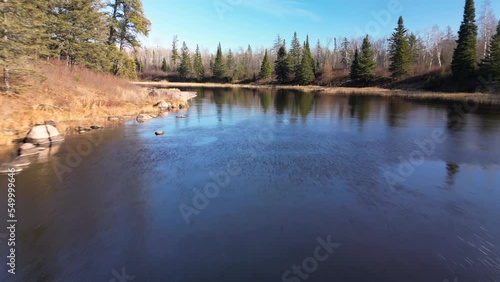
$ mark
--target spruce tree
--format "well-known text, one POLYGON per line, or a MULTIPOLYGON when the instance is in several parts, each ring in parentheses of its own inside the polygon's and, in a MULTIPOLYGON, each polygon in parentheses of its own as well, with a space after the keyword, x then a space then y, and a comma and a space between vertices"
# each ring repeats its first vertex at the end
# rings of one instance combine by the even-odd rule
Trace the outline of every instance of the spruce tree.
POLYGON ((470 78, 474 76, 477 68, 476 57, 477 51, 476 47, 477 43, 478 28, 475 22, 475 11, 474 0, 466 0, 464 11, 464 16, 459 30, 457 43, 458 43, 453 55, 453 59, 451 64, 454 80, 461 81, 470 78))
POLYGON ((189 50, 185 42, 183 42, 183 46, 181 50, 181 62, 178 70, 180 78, 185 81, 190 75, 192 71, 192 67, 189 50))
POLYGON ((352 61, 350 75, 351 80, 355 81, 359 81, 360 76, 359 73, 359 68, 360 63, 359 58, 359 53, 357 48, 356 48, 354 56, 354 60, 352 61))
POLYGON ((292 73, 296 76, 297 76, 300 69, 302 52, 302 48, 296 32, 295 31, 291 44, 291 48, 288 55, 289 61, 289 66, 291 73, 292 73))
POLYGON ((217 80, 221 80, 225 78, 227 74, 227 67, 224 61, 224 57, 222 51, 221 44, 219 43, 215 60, 213 67, 213 72, 214 76, 217 80))
POLYGON ((275 70, 278 82, 280 83, 284 83, 288 82, 289 78, 290 69, 289 68, 288 57, 286 49, 286 44, 284 41, 283 44, 280 48, 278 52, 277 59, 275 62, 275 70))
POLYGON ((164 72, 168 72, 169 68, 168 67, 167 62, 165 58, 163 58, 162 63, 161 70, 164 72))
POLYGON ((198 44, 196 50, 193 66, 194 72, 196 77, 199 81, 204 79, 205 75, 205 70, 203 64, 202 56, 198 44))
POLYGON ((272 65, 270 60, 269 59, 268 52, 266 48, 264 58, 262 62, 261 69, 259 75, 261 79, 267 79, 272 77, 272 65))
POLYGON ((398 21, 398 26, 395 30, 390 41, 390 52, 391 64, 389 69, 392 74, 392 79, 398 79, 409 75, 411 72, 412 54, 409 45, 407 34, 407 30, 404 26, 404 22, 401 16, 398 21))
POLYGON ((235 59, 231 49, 229 49, 227 57, 227 63, 228 75, 231 79, 234 77, 235 69, 235 59))
POLYGON ((374 55, 371 49, 371 44, 368 35, 364 39, 362 44, 361 53, 359 57, 358 74, 358 80, 363 82, 367 82, 371 80, 374 76, 373 72, 375 68, 375 63, 373 59, 374 55))
POLYGON ((491 75, 494 81, 500 81, 500 23, 499 21, 497 28, 496 34, 492 38, 490 43, 488 55, 484 58, 482 62, 480 67, 480 71, 481 75, 487 77, 491 75))
POLYGON ((312 57, 312 56, 310 49, 309 42, 308 38, 305 44, 304 43, 304 48, 302 58, 297 77, 298 78, 298 82, 302 85, 308 85, 312 83, 315 79, 314 65, 314 61, 312 57))

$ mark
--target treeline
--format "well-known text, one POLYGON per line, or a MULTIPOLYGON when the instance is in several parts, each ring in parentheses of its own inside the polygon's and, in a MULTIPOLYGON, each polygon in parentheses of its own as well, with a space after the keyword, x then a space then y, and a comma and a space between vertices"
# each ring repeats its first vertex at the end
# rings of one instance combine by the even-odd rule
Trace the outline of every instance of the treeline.
POLYGON ((57 59, 66 61, 68 65, 81 65, 100 72, 106 72, 125 77, 131 78, 136 77, 136 65, 134 60, 125 52, 129 49, 139 47, 138 35, 148 35, 151 23, 144 15, 141 0, 110 0, 105 2, 101 0, 45 0, 41 1, 25 0, 3 0, 0 4, 0 12, 2 16, 2 27, 0 31, 0 63, 3 70, 4 91, 11 91, 11 78, 25 76, 27 71, 25 67, 27 62, 36 59, 57 59))
POLYGON ((340 75, 348 76, 354 81, 362 85, 368 83, 376 77, 391 77, 396 80, 440 70, 443 75, 450 73, 459 81, 486 72, 496 78, 500 78, 500 71, 496 70, 500 57, 496 50, 499 39, 497 28, 497 21, 491 7, 489 0, 486 1, 476 23, 475 5, 473 0, 467 0, 464 13, 464 19, 457 36, 450 26, 443 30, 437 26, 420 33, 409 31, 405 28, 403 18, 399 19, 394 32, 390 38, 373 39, 368 36, 361 38, 333 38, 324 43, 318 40, 312 47, 308 38, 301 42, 296 32, 288 44, 279 34, 270 48, 255 50, 250 46, 236 50, 230 49, 223 53, 220 44, 215 55, 206 50, 201 51, 197 45, 193 53, 184 42, 181 47, 178 39, 175 35, 171 48, 142 49, 134 55, 141 71, 148 72, 152 71, 177 72, 182 80, 186 80, 251 81, 259 79, 269 80, 274 79, 280 83, 296 83, 300 84, 325 83, 340 75))

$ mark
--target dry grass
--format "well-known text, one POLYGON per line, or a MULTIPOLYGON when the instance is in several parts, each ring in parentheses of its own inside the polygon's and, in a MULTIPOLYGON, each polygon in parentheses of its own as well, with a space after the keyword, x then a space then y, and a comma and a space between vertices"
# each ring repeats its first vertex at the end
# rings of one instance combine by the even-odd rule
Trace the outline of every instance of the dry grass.
POLYGON ((394 90, 376 87, 357 88, 349 87, 336 87, 314 86, 301 86, 279 85, 226 84, 206 83, 181 83, 159 82, 135 82, 134 84, 143 86, 165 88, 171 87, 214 88, 236 88, 259 89, 284 89, 310 92, 314 92, 314 91, 326 94, 338 94, 351 95, 355 94, 385 96, 389 97, 392 96, 416 99, 432 99, 455 100, 461 100, 470 99, 482 103, 489 103, 500 104, 500 95, 477 93, 450 93, 438 92, 416 91, 394 90))
POLYGON ((152 113, 157 111, 152 105, 157 101, 153 98, 149 98, 147 89, 135 85, 126 80, 111 75, 95 73, 87 69, 74 66, 70 67, 61 62, 53 61, 49 62, 40 62, 34 69, 45 78, 41 81, 26 89, 22 93, 8 96, 0 94, 0 145, 12 144, 13 139, 23 138, 31 126, 38 123, 42 123, 46 120, 53 120, 57 122, 60 132, 72 132, 71 128, 75 126, 89 126, 93 124, 105 124, 108 116, 134 115, 138 113, 152 113))

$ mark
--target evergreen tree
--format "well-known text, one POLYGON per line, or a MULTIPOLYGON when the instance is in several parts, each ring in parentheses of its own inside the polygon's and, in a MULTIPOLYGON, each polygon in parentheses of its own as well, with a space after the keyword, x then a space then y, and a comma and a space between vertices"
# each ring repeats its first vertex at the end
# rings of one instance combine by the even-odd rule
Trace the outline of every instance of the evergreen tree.
POLYGON ((224 57, 222 51, 221 44, 219 43, 215 60, 213 67, 213 72, 214 76, 217 80, 221 80, 225 78, 227 74, 227 67, 224 61, 224 57))
POLYGON ((477 48, 476 50, 477 42, 478 28, 475 22, 475 11, 474 0, 466 0, 464 11, 464 15, 458 35, 457 47, 454 52, 452 63, 452 69, 454 80, 461 81, 470 78, 474 76, 477 68, 476 60, 477 48))
POLYGON ((2 26, 0 29, 0 66, 3 70, 3 79, 4 87, 3 91, 9 92, 13 89, 10 80, 11 72, 16 72, 21 69, 24 61, 35 58, 42 55, 47 55, 47 46, 48 34, 46 30, 47 16, 46 12, 48 3, 44 1, 18 0, 0 1, 0 13, 2 16, 2 26))
POLYGON ((189 50, 185 42, 183 42, 183 46, 181 50, 181 62, 178 71, 179 71, 179 75, 182 80, 186 80, 190 75, 192 72, 192 67, 189 50))
POLYGON ((302 50, 301 45, 296 32, 295 31, 291 44, 291 48, 288 55, 289 61, 289 66, 291 73, 292 73, 296 76, 297 76, 300 69, 301 63, 302 50))
POLYGON ((125 47, 130 47, 134 48, 140 46, 138 38, 141 34, 147 36, 150 31, 151 23, 144 14, 143 8, 141 0, 115 0, 107 5, 112 8, 110 28, 110 32, 108 40, 108 43, 112 45, 118 43, 120 51, 123 51, 125 47))
POLYGON ((193 66, 195 75, 198 80, 203 80, 205 76, 205 69, 203 65, 203 62, 201 53, 198 44, 197 46, 194 61, 193 66))
POLYGON ((394 79, 398 79, 407 76, 411 73, 411 69, 412 55, 411 53, 407 35, 407 30, 404 26, 404 22, 401 16, 398 21, 398 26, 395 30, 390 41, 390 52, 391 64, 389 69, 394 79))
POLYGON ((286 44, 284 41, 283 44, 280 48, 278 52, 277 59, 275 62, 275 70, 278 82, 280 83, 284 83, 288 81, 289 80, 289 76, 290 70, 289 68, 288 57, 286 49, 286 44))
POLYGON ((356 48, 354 56, 354 60, 352 61, 350 75, 351 80, 355 81, 359 81, 360 74, 359 73, 360 66, 359 53, 357 48, 356 48))
POLYGON ((497 28, 496 34, 492 38, 490 42, 489 51, 487 56, 483 60, 480 67, 480 71, 481 75, 487 76, 491 76, 496 81, 500 81, 500 23, 499 21, 497 28))
POLYGON ((315 79, 315 73, 314 68, 315 66, 313 58, 310 50, 309 41, 307 37, 304 47, 302 58, 297 77, 300 84, 303 85, 308 85, 312 83, 315 79))
POLYGON ((373 52, 371 49, 371 44, 368 35, 364 39, 362 44, 361 53, 354 57, 356 62, 353 62, 351 69, 351 78, 356 81, 367 82, 373 78, 373 72, 375 68, 375 63, 373 59, 373 52))
POLYGON ((172 65, 174 69, 177 67, 177 63, 181 58, 179 54, 178 48, 177 43, 178 45, 178 39, 177 35, 174 35, 172 42, 171 61, 172 65))
POLYGON ((231 49, 229 49, 227 57, 227 62, 228 76, 232 79, 234 76, 236 64, 235 66, 235 59, 231 49))
POLYGON ((167 64, 167 62, 165 58, 163 58, 162 63, 161 70, 164 72, 168 72, 169 68, 167 64))
POLYGON ((268 52, 266 48, 265 53, 265 55, 262 63, 261 68, 259 75, 261 79, 267 79, 272 77, 272 65, 270 60, 269 59, 268 52))

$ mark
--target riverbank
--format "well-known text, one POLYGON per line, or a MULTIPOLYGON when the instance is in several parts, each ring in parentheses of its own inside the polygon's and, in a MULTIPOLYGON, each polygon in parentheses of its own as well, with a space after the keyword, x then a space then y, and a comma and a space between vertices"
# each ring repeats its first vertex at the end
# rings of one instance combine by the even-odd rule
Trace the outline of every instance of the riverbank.
POLYGON ((178 88, 235 88, 273 90, 291 90, 307 92, 316 92, 324 94, 337 95, 335 94, 346 95, 369 95, 391 97, 398 97, 410 99, 433 99, 459 101, 469 100, 480 103, 491 104, 500 104, 500 94, 476 93, 458 93, 436 92, 417 90, 397 90, 375 87, 360 88, 348 87, 307 86, 289 85, 274 85, 252 84, 238 84, 206 83, 193 83, 171 82, 161 82, 132 82, 138 86, 156 88, 169 88, 173 87, 178 88))
POLYGON ((173 104, 177 102, 174 98, 162 97, 151 97, 147 88, 135 85, 126 80, 111 75, 96 73, 84 68, 73 66, 68 66, 61 62, 38 62, 37 67, 32 67, 34 73, 27 77, 22 78, 22 87, 15 79, 13 84, 17 86, 17 93, 5 94, 0 94, 0 150, 11 150, 18 140, 23 139, 34 124, 42 124, 48 120, 54 121, 62 135, 77 134, 76 127, 87 127, 94 125, 109 127, 119 125, 126 119, 122 118, 115 121, 108 121, 109 116, 122 117, 127 116, 135 118, 139 114, 158 114, 159 109, 153 106, 161 99, 173 104))

